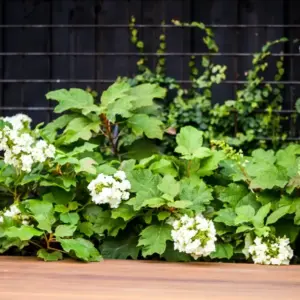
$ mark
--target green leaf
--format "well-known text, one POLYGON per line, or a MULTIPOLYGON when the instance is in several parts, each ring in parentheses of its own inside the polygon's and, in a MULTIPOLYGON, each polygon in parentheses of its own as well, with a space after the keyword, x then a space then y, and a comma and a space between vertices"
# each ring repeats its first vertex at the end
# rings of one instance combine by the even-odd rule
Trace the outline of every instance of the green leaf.
POLYGON ((111 213, 111 217, 114 219, 121 218, 125 221, 127 221, 133 218, 136 214, 136 213, 132 206, 123 203, 117 208, 112 210, 111 213))
POLYGON ((283 207, 279 207, 278 209, 271 213, 267 219, 266 224, 268 225, 276 223, 278 220, 287 214, 288 214, 289 210, 290 210, 290 206, 281 206, 283 207))
POLYGON ((74 239, 61 239, 57 240, 61 243, 61 245, 64 251, 68 252, 72 255, 73 253, 79 259, 88 262, 97 262, 101 260, 102 258, 99 252, 98 251, 91 242, 82 238, 78 238, 74 239))
POLYGON ((87 142, 86 142, 81 146, 75 147, 72 151, 67 153, 69 157, 70 156, 73 156, 87 152, 91 152, 94 151, 95 148, 100 147, 96 144, 94 144, 87 142))
POLYGON ((52 143, 54 142, 57 135, 57 132, 58 130, 63 128, 68 125, 69 122, 77 116, 73 114, 69 114, 71 115, 63 115, 53 121, 49 123, 43 128, 41 130, 41 136, 49 142, 52 143))
POLYGON ((300 99, 297 99, 295 106, 297 112, 300 113, 300 99))
POLYGON ((69 212, 69 208, 64 205, 58 204, 60 205, 55 205, 54 210, 55 212, 64 213, 69 212))
POLYGON ((288 183, 287 178, 283 178, 278 170, 275 166, 271 166, 263 170, 257 170, 257 172, 255 178, 251 181, 250 188, 253 189, 271 189, 275 187, 276 186, 282 188, 288 183))
POLYGON ((253 246, 253 241, 251 233, 247 233, 245 236, 245 240, 244 242, 245 246, 243 250, 242 251, 246 258, 248 259, 249 257, 249 248, 252 244, 253 246))
POLYGON ((85 219, 93 224, 93 229, 95 233, 102 234, 103 234, 106 230, 108 234, 110 236, 117 236, 118 232, 126 227, 126 222, 122 219, 121 218, 113 219, 111 216, 111 211, 104 211, 99 207, 95 205, 90 206, 85 209, 84 214, 85 219))
POLYGON ((253 225, 256 227, 263 227, 264 225, 264 220, 267 216, 269 213, 271 209, 271 203, 269 203, 261 207, 253 218, 253 225))
POLYGON ((171 161, 164 159, 160 159, 159 161, 155 161, 155 162, 151 164, 149 168, 152 172, 161 174, 162 175, 170 175, 174 177, 175 177, 178 175, 178 171, 175 169, 171 161))
POLYGON ((212 193, 212 189, 208 188, 206 184, 201 180, 196 181, 198 182, 192 182, 194 181, 190 178, 186 178, 188 179, 181 180, 181 190, 179 196, 180 200, 187 200, 192 202, 190 209, 194 210, 197 212, 201 212, 205 210, 205 206, 208 205, 213 198, 212 193))
POLYGON ((300 225, 300 209, 298 209, 295 214, 294 220, 294 224, 296 225, 300 225))
POLYGON ((38 257, 44 260, 45 261, 56 261, 64 259, 62 253, 58 251, 50 252, 49 252, 45 249, 40 249, 37 253, 37 257, 38 257))
POLYGON ((68 204, 68 208, 70 211, 75 210, 77 210, 80 205, 78 202, 74 201, 73 202, 69 202, 68 204))
POLYGON ((93 159, 89 157, 85 157, 79 161, 79 166, 75 166, 75 168, 74 168, 76 173, 85 172, 92 174, 96 174, 96 168, 93 166, 98 164, 97 163, 94 159, 93 159))
POLYGON ((22 179, 20 183, 20 185, 24 185, 32 182, 38 182, 41 178, 42 177, 38 174, 26 174, 22 179))
POLYGON ((280 220, 275 224, 276 230, 276 235, 281 237, 285 236, 290 239, 290 242, 293 243, 295 242, 300 232, 300 228, 299 226, 295 226, 292 222, 292 220, 282 219, 284 220, 280 220))
POLYGON ((76 226, 74 225, 58 225, 56 228, 55 232, 55 236, 58 237, 68 237, 72 236, 76 229, 76 226))
POLYGON ((189 255, 185 253, 177 251, 179 250, 174 250, 174 246, 173 242, 168 241, 167 244, 166 250, 165 251, 161 256, 167 260, 165 261, 172 262, 189 262, 192 260, 190 255, 189 255))
POLYGON ((131 88, 129 83, 125 81, 117 81, 107 88, 108 89, 103 92, 101 98, 101 106, 107 107, 108 105, 113 103, 118 99, 128 95, 128 93, 130 89, 131 88))
POLYGON ((215 258, 222 259, 230 259, 233 255, 233 250, 234 250, 232 245, 227 243, 216 243, 216 251, 210 254, 210 256, 213 260, 215 258))
POLYGON ((160 184, 158 185, 158 189, 162 192, 171 196, 174 198, 179 194, 180 190, 180 183, 175 180, 171 175, 165 175, 162 180, 160 184))
POLYGON ((225 159, 225 154, 221 151, 212 150, 211 152, 211 156, 201 160, 201 164, 200 168, 197 172, 197 175, 201 177, 206 176, 208 176, 212 174, 214 170, 216 170, 218 167, 220 162, 225 159))
POLYGON ((52 226, 55 222, 56 220, 53 214, 53 213, 49 214, 45 214, 35 215, 34 217, 37 222, 38 222, 38 226, 37 227, 42 230, 44 230, 50 233, 52 232, 52 226))
POLYGON ((147 227, 141 232, 138 244, 138 246, 142 246, 142 253, 143 257, 146 257, 155 253, 159 254, 163 254, 165 252, 166 248, 166 243, 168 240, 172 240, 171 235, 171 231, 172 227, 170 225, 166 224, 161 224, 159 225, 151 225, 147 227))
POLYGON ((179 201, 172 202, 167 205, 170 207, 183 209, 185 208, 192 207, 194 205, 192 201, 184 200, 177 200, 179 201))
POLYGON ((146 192, 154 197, 154 196, 158 196, 160 195, 160 191, 158 190, 158 186, 161 180, 160 176, 156 174, 154 175, 150 170, 146 169, 147 170, 134 170, 130 173, 127 176, 131 184, 131 191, 136 192, 146 192))
POLYGON ((238 224, 250 222, 255 215, 255 210, 252 206, 248 205, 244 205, 246 206, 241 206, 236 208, 235 211, 237 215, 237 216, 235 219, 235 224, 238 225, 238 224))
POLYGON ((231 205, 229 206, 235 207, 242 198, 246 196, 249 192, 247 187, 246 186, 242 184, 231 183, 227 186, 229 187, 218 187, 217 191, 219 192, 219 197, 218 195, 219 200, 220 200, 225 203, 229 203, 231 205))
POLYGON ((131 110, 133 109, 132 105, 133 97, 128 96, 124 96, 123 98, 118 99, 114 102, 109 104, 106 109, 106 116, 108 120, 112 123, 115 123, 117 115, 119 115, 123 117, 124 118, 128 118, 132 116, 132 114, 131 110))
POLYGON ((157 208, 162 206, 166 204, 166 200, 165 199, 158 197, 154 197, 156 198, 150 198, 143 201, 142 207, 149 206, 147 207, 153 208, 157 208))
POLYGON ((101 246, 100 250, 104 258, 111 259, 124 259, 131 258, 137 260, 138 256, 140 249, 141 248, 137 246, 138 242, 138 238, 136 235, 132 234, 123 233, 122 235, 118 235, 118 237, 116 238, 106 238, 101 246))
POLYGON ((162 211, 158 213, 157 217, 159 221, 163 221, 169 217, 170 217, 171 213, 168 211, 162 211))
POLYGON ((79 213, 73 212, 67 212, 69 213, 64 213, 60 215, 60 220, 64 223, 75 225, 77 224, 80 218, 78 214, 79 213))
POLYGON ((263 163, 274 164, 276 160, 276 158, 273 150, 268 150, 268 151, 261 149, 257 149, 252 152, 252 157, 254 158, 255 162, 259 163, 263 163))
POLYGON ((217 217, 213 220, 216 222, 224 223, 225 225, 230 226, 235 226, 235 222, 234 221, 236 217, 236 214, 232 208, 226 208, 224 209, 220 209, 217 213, 217 217))
POLYGON ((38 200, 27 200, 25 203, 26 207, 35 215, 44 214, 48 214, 52 212, 53 210, 53 205, 50 203, 38 200))
POLYGON ((192 160, 190 159, 197 158, 203 158, 207 157, 211 155, 211 152, 209 151, 204 150, 202 146, 203 142, 203 132, 202 132, 191 126, 187 126, 182 128, 181 128, 180 132, 176 137, 176 141, 178 145, 175 149, 175 152, 180 153, 183 157, 185 159, 192 160))
POLYGON ((28 241, 22 241, 18 238, 8 238, 7 236, 3 238, 0 238, 0 252, 1 254, 6 252, 8 250, 13 247, 15 247, 20 250, 21 250, 29 244, 28 241))
POLYGON ((56 219, 54 215, 53 205, 51 203, 43 201, 37 200, 27 200, 25 203, 26 207, 30 210, 38 224, 38 228, 44 230, 48 232, 52 232, 52 225, 55 223, 56 219))
POLYGON ((157 138, 158 139, 162 139, 163 135, 163 127, 162 129, 163 124, 160 120, 154 117, 149 117, 148 115, 144 114, 136 114, 134 115, 128 119, 128 125, 138 137, 144 133, 147 138, 153 139, 157 138))
POLYGON ((71 88, 69 91, 65 89, 55 90, 57 91, 52 91, 46 94, 47 100, 55 100, 60 103, 55 107, 54 112, 61 113, 67 110, 81 110, 84 115, 88 114, 92 111, 99 111, 98 107, 94 105, 94 101, 93 96, 89 93, 81 89, 75 88, 71 88))
POLYGON ((43 195, 43 201, 46 202, 64 205, 66 205, 70 202, 71 202, 74 197, 74 194, 75 193, 66 191, 60 188, 51 188, 51 192, 43 195))
POLYGON ((98 133, 100 129, 100 122, 96 122, 82 116, 83 117, 78 117, 69 122, 62 135, 57 142, 57 143, 62 144, 70 144, 77 141, 81 139, 84 140, 89 140, 93 137, 93 133, 98 133))
POLYGON ((151 224, 153 216, 153 210, 148 210, 143 216, 143 218, 146 224, 151 224))
POLYGON ((93 224, 89 222, 82 222, 78 224, 78 230, 82 233, 89 237, 91 237, 92 236, 94 232, 93 228, 93 224))
POLYGON ((159 153, 159 149, 157 145, 153 141, 148 139, 140 138, 132 143, 127 149, 128 153, 128 158, 138 160, 151 156, 151 155, 159 153))
POLYGON ((251 231, 253 228, 247 225, 243 225, 239 226, 236 230, 236 233, 240 233, 248 231, 251 231))
POLYGON ((156 99, 163 99, 166 95, 166 89, 161 87, 158 84, 144 83, 136 86, 130 89, 129 94, 129 95, 134 97, 134 99, 132 103, 133 107, 136 109, 143 107, 152 106, 153 104, 153 100, 156 99))
POLYGON ((261 205, 257 200, 257 195, 255 193, 251 192, 250 192, 245 196, 238 202, 237 207, 242 206, 249 205, 253 207, 256 212, 261 206, 261 205))
POLYGON ((5 235, 9 237, 10 238, 18 238, 22 241, 25 241, 30 240, 35 236, 39 237, 40 236, 44 233, 43 232, 32 227, 30 226, 24 225, 20 227, 17 227, 13 226, 5 230, 5 235))

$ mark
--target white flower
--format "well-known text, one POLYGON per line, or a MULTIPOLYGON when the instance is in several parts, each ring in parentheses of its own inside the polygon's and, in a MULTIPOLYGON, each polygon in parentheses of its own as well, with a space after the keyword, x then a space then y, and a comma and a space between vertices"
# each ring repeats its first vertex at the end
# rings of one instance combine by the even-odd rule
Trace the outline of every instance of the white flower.
POLYGON ((290 246, 290 242, 288 238, 270 237, 263 237, 265 238, 256 237, 253 245, 249 246, 248 250, 252 257, 252 259, 256 264, 279 265, 289 265, 290 260, 293 256, 293 251, 290 246))
POLYGON ((2 216, 0 216, 0 223, 3 223, 4 220, 2 216))
POLYGON ((101 173, 97 177, 97 178, 90 182, 87 188, 88 188, 92 197, 92 201, 96 204, 109 204, 111 208, 117 208, 120 204, 122 200, 128 200, 130 196, 129 189, 130 191, 131 186, 130 182, 126 178, 126 174, 122 171, 118 171, 112 176, 105 175, 101 173))
POLYGON ((20 158, 20 159, 22 163, 22 167, 21 169, 26 172, 30 172, 32 167, 32 165, 34 162, 31 155, 22 155, 20 158))
POLYGON ((20 214, 21 213, 17 206, 13 204, 13 205, 10 206, 9 209, 8 209, 4 212, 4 216, 12 218, 20 214))
POLYGON ((201 213, 194 217, 190 217, 187 215, 182 216, 179 220, 174 220, 172 224, 173 228, 171 235, 173 239, 174 243, 174 249, 191 255, 195 260, 201 256, 207 256, 211 253, 215 251, 216 231, 213 222, 204 218, 201 213))
POLYGON ((27 115, 19 114, 11 117, 2 118, 4 121, 10 123, 10 126, 5 126, 0 132, 0 151, 4 151, 4 161, 5 163, 13 166, 17 169, 21 170, 25 172, 31 172, 33 164, 37 163, 41 163, 45 162, 49 158, 54 158, 55 152, 55 147, 42 140, 37 141, 33 134, 30 130, 30 126, 31 120, 27 115))

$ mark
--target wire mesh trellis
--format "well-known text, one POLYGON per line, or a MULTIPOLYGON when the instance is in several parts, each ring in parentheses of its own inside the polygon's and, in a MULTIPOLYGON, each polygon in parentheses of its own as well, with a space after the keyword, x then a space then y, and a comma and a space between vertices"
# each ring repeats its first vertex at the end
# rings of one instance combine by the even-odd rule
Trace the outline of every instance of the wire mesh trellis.
MULTIPOLYGON (((113 82, 118 75, 132 75, 136 70, 133 61, 140 56, 146 56, 152 60, 161 55, 170 60, 169 67, 171 75, 173 70, 180 84, 189 84, 188 74, 182 65, 192 56, 198 57, 209 55, 226 63, 229 62, 229 78, 223 82, 215 93, 217 102, 234 97, 237 86, 247 83, 241 76, 234 73, 241 73, 248 68, 252 56, 268 39, 280 38, 283 34, 294 40, 300 32, 300 24, 282 24, 288 22, 284 12, 277 24, 237 24, 244 21, 242 17, 236 17, 234 24, 208 24, 216 33, 217 43, 221 41, 221 53, 207 53, 196 40, 196 36, 190 28, 184 28, 185 33, 178 34, 178 27, 171 24, 161 25, 161 20, 166 14, 166 3, 171 3, 178 5, 177 14, 182 9, 182 18, 194 19, 198 20, 194 10, 196 4, 195 0, 181 1, 162 0, 157 2, 164 8, 159 17, 150 18, 154 24, 136 24, 150 50, 143 54, 136 52, 130 43, 129 25, 125 22, 134 11, 130 11, 129 0, 123 0, 124 14, 117 21, 118 15, 114 16, 112 1, 120 6, 121 1, 111 0, 106 13, 110 15, 107 21, 96 8, 98 2, 104 7, 108 1, 91 1, 91 8, 86 4, 70 0, 65 2, 80 3, 91 15, 85 15, 77 20, 74 16, 72 21, 67 13, 61 18, 62 11, 56 10, 54 1, 37 1, 39 5, 46 5, 52 9, 44 16, 34 17, 34 11, 27 19, 20 13, 18 18, 10 18, 9 1, 2 1, 0 17, 0 112, 5 115, 23 111, 30 112, 37 121, 48 121, 52 116, 52 105, 44 100, 44 94, 50 89, 75 86, 83 88, 89 86, 100 91, 113 82), (152 44, 156 44, 155 37, 162 28, 167 29, 171 42, 165 53, 156 53, 152 44), (243 46, 244 34, 251 32, 255 37, 254 42, 243 46), (178 70, 176 70, 173 62, 177 62, 178 70), (228 48, 228 43, 232 43, 232 47, 228 48), (184 5, 189 6, 187 11, 184 5)), ((299 50, 291 42, 271 54, 272 60, 282 56, 286 59, 286 74, 280 83, 284 85, 284 110, 275 110, 271 113, 290 116, 296 113, 295 102, 300 89, 300 73, 294 66, 300 56, 299 50)), ((153 12, 145 12, 146 2, 149 8, 150 0, 144 1, 135 0, 134 3, 139 6, 137 19, 146 23, 153 12)), ((300 131, 293 122, 289 122, 288 140, 300 140, 300 131)), ((278 84, 267 73, 265 83, 278 84)), ((70 7, 63 7, 68 13, 75 9, 70 3, 70 7)), ((236 0, 239 5, 243 5, 242 1, 236 0)))

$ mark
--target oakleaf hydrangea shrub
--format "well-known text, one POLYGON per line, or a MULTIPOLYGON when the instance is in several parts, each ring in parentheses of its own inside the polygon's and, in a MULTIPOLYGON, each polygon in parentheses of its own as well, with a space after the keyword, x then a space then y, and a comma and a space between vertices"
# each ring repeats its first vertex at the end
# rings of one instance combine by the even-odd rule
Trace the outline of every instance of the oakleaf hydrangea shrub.
POLYGON ((248 156, 220 141, 212 141, 210 146, 205 145, 205 133, 191 126, 182 127, 176 135, 176 144, 171 154, 164 154, 158 146, 167 128, 157 117, 159 109, 157 102, 164 97, 164 90, 155 84, 142 84, 132 87, 122 80, 118 81, 101 94, 99 102, 87 91, 77 89, 53 91, 46 96, 59 102, 54 111, 63 114, 50 123, 31 129, 29 116, 21 115, 1 119, 0 126, 1 137, 0 184, 0 253, 9 254, 35 255, 43 260, 52 261, 70 257, 84 261, 99 261, 103 258, 124 259, 158 259, 170 261, 218 261, 251 262, 263 264, 280 264, 297 263, 299 254, 300 208, 299 196, 300 182, 300 146, 292 144, 278 151, 258 149, 248 156))

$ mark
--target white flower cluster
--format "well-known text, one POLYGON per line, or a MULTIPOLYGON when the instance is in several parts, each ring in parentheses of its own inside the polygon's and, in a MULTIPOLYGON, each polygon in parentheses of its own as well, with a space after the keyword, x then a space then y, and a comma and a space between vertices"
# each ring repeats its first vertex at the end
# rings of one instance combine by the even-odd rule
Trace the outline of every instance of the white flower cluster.
POLYGON ((117 208, 120 204, 122 200, 128 200, 130 195, 128 191, 130 190, 131 186, 130 182, 126 178, 126 173, 122 171, 118 171, 112 176, 105 175, 103 174, 99 174, 96 179, 90 182, 88 188, 92 197, 92 201, 96 204, 109 204, 111 208, 117 208))
POLYGON ((4 151, 4 161, 5 163, 13 166, 17 169, 26 172, 30 172, 33 164, 38 162, 43 163, 49 158, 53 158, 55 154, 55 147, 52 145, 50 145, 43 140, 36 140, 31 133, 30 128, 31 119, 27 116, 22 114, 18 114, 12 117, 8 117, 1 119, 5 122, 9 123, 12 126, 5 126, 0 132, 0 151, 4 151))
POLYGON ((202 256, 207 256, 211 253, 215 251, 216 231, 213 222, 204 218, 201 213, 194 217, 190 217, 186 215, 182 216, 179 220, 176 220, 172 222, 173 229, 171 233, 174 243, 174 249, 191 255, 195 259, 196 259, 202 256))
POLYGON ((254 244, 249 247, 249 251, 255 264, 278 265, 289 265, 290 260, 293 256, 293 251, 290 246, 290 242, 288 238, 281 238, 279 237, 271 239, 267 237, 263 239, 259 237, 255 237, 254 244))
POLYGON ((0 223, 3 223, 4 219, 3 217, 4 216, 9 218, 16 218, 16 217, 20 219, 21 220, 23 225, 27 225, 29 223, 28 221, 28 217, 24 215, 25 216, 21 215, 21 212, 17 206, 18 205, 12 204, 8 209, 4 211, 3 215, 2 217, 1 215, 0 218, 0 223))

